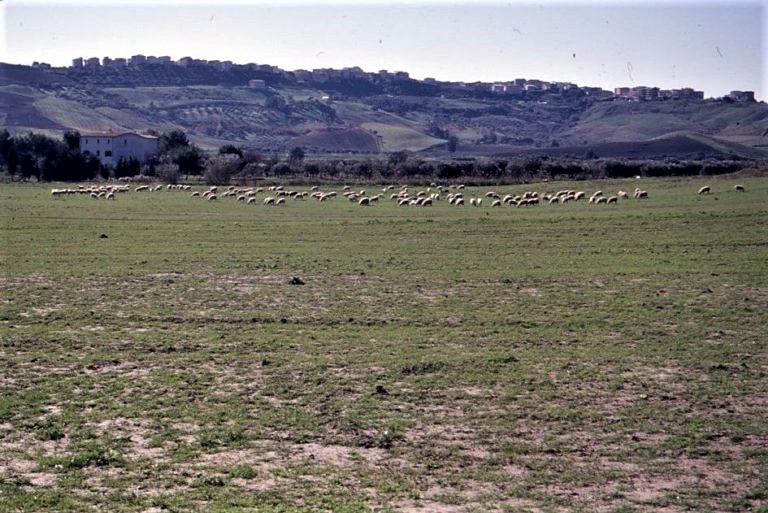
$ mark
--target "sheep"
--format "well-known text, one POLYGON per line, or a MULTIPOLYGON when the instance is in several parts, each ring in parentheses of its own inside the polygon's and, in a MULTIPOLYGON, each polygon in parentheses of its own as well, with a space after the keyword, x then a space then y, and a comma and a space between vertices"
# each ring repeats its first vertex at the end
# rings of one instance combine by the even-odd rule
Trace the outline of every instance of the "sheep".
POLYGON ((284 197, 280 197, 273 203, 276 205, 285 205, 286 203, 286 202, 284 197))
POLYGON ((708 194, 711 192, 710 187, 709 185, 704 185, 706 186, 702 186, 698 191, 699 196, 700 195, 704 194, 708 194))
POLYGON ((560 200, 561 199, 557 196, 553 196, 548 200, 549 204, 558 204, 560 200))
POLYGON ((634 192, 634 198, 636 199, 640 199, 647 198, 648 196, 648 192, 639 188, 636 188, 634 192))
POLYGON ((149 189, 149 186, 145 185, 140 185, 142 186, 137 186, 135 189, 136 192, 144 191, 149 189))
POLYGON ((247 200, 245 195, 241 195, 236 197, 238 202, 247 200))
POLYGON ((494 200, 491 205, 491 207, 500 207, 502 203, 500 199, 494 199, 494 200))
POLYGON ((609 198, 608 196, 607 202, 608 204, 613 203, 617 203, 618 199, 616 196, 610 196, 609 198))
POLYGON ((106 194, 105 198, 108 200, 116 200, 114 192, 110 192, 106 194))
POLYGON ((275 203, 275 198, 271 196, 268 196, 263 200, 263 204, 266 205, 274 205, 275 203))
POLYGON ((574 200, 577 201, 584 198, 585 194, 585 192, 583 191, 579 191, 574 194, 574 200))
POLYGON ((358 205, 363 206, 369 206, 370 204, 370 198, 366 197, 359 198, 358 205))
POLYGON ((597 197, 594 202, 596 204, 607 203, 607 198, 604 196, 599 196, 601 197, 597 197))
POLYGON ((627 192, 623 190, 619 190, 617 194, 618 194, 618 196, 624 199, 628 199, 629 197, 628 193, 627 192))
POLYGON ((256 199, 255 197, 249 197, 246 202, 246 204, 248 204, 255 203, 256 199))
POLYGON ((433 202, 432 198, 424 198, 421 204, 421 206, 432 206, 433 202))
POLYGON ((464 205, 464 201, 463 197, 457 197, 459 198, 455 198, 454 205, 459 205, 463 206, 464 205))
POLYGON ((410 203, 410 199, 408 198, 403 198, 398 201, 398 206, 408 206, 410 203))
POLYGON ((199 197, 200 195, 199 191, 195 191, 191 193, 191 197, 199 197))
POLYGON ((208 201, 212 201, 217 200, 217 195, 213 193, 207 195, 206 200, 208 201))
POLYGON ((745 192, 745 188, 744 185, 738 184, 734 185, 734 187, 735 191, 745 192))

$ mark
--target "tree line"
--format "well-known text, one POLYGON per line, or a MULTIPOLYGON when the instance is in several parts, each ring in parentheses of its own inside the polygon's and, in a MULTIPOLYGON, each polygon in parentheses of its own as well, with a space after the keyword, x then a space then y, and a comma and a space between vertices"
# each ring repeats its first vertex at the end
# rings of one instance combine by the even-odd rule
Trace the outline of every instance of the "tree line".
POLYGON ((41 134, 10 135, 7 130, 0 130, 0 168, 13 179, 47 181, 83 181, 144 175, 168 183, 176 183, 188 177, 213 185, 242 184, 268 179, 296 182, 347 181, 370 182, 429 182, 437 180, 482 183, 518 183, 546 180, 577 180, 609 178, 711 175, 730 173, 758 166, 757 161, 736 159, 715 159, 683 160, 672 158, 653 160, 607 159, 592 156, 574 157, 558 157, 529 155, 506 158, 425 158, 402 150, 377 158, 308 158, 302 148, 296 146, 286 154, 262 154, 227 143, 211 155, 192 143, 181 129, 158 134, 159 152, 144 163, 132 159, 122 160, 112 166, 104 166, 95 156, 79 153, 80 135, 77 131, 67 131, 60 140, 41 134))

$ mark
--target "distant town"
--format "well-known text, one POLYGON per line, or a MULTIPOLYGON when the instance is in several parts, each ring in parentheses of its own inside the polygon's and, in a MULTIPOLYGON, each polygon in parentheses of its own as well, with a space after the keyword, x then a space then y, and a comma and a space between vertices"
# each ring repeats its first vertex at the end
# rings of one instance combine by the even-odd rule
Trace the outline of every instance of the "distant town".
MULTIPOLYGON (((704 100, 704 93, 692 88, 666 89, 650 86, 618 87, 611 91, 596 87, 580 86, 574 83, 520 78, 503 82, 444 82, 434 78, 412 79, 408 72, 382 70, 375 72, 367 72, 358 67, 338 69, 323 68, 319 69, 286 71, 276 66, 256 63, 236 64, 231 61, 207 60, 184 57, 174 61, 170 56, 147 56, 139 54, 126 58, 94 57, 86 58, 78 57, 72 60, 71 68, 87 70, 102 68, 112 68, 166 66, 201 67, 224 72, 234 69, 252 71, 262 77, 266 74, 279 78, 294 80, 298 83, 316 84, 320 85, 335 80, 362 80, 378 83, 416 83, 428 86, 494 93, 514 97, 532 93, 578 94, 601 100, 624 99, 629 101, 704 100)), ((733 90, 723 98, 735 102, 756 102, 753 91, 733 90)), ((269 82, 264 78, 252 78, 245 85, 255 89, 266 88, 269 82)), ((42 62, 34 62, 32 67, 48 69, 52 65, 42 62)))

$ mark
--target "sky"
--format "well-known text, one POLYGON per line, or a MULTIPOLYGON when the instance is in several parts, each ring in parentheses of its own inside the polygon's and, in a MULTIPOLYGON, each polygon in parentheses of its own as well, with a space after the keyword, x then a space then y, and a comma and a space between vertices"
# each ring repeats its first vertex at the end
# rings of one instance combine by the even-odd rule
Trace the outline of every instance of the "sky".
POLYGON ((720 2, 687 0, 630 2, 618 0, 588 2, 569 0, 454 2, 427 0, 355 0, 214 1, 186 0, 182 5, 166 0, 135 0, 129 3, 100 0, 0 0, 0 25, 4 28, 0 46, 0 62, 27 64, 37 61, 65 67, 76 57, 129 57, 136 54, 221 60, 275 65, 286 70, 360 66, 364 71, 406 71, 416 79, 430 77, 445 81, 484 82, 505 81, 521 78, 568 82, 608 89, 646 85, 666 89, 688 87, 704 91, 706 97, 720 97, 732 90, 754 90, 757 98, 765 101, 768 90, 767 41, 768 0, 727 0, 720 2))

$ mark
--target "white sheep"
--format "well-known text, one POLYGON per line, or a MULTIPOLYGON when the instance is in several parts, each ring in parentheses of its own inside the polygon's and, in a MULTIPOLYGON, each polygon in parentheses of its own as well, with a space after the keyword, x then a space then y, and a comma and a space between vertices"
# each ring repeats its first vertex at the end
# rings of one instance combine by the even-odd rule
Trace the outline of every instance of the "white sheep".
POLYGON ((363 206, 369 206, 370 204, 370 198, 366 197, 359 198, 358 205, 363 206))
POLYGON ((700 195, 704 194, 708 194, 711 192, 710 187, 709 185, 704 185, 706 186, 702 186, 698 191, 699 196, 700 195))
POLYGON ((275 198, 271 196, 268 196, 263 200, 263 204, 266 205, 274 205, 275 203, 275 198))
POLYGON ((745 192, 745 189, 744 185, 740 184, 737 184, 733 186, 736 191, 745 192))
POLYGON ((494 200, 491 205, 491 207, 499 207, 502 205, 502 201, 499 199, 494 199, 494 200))

